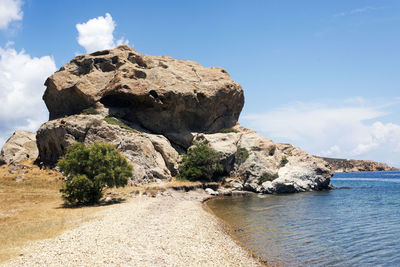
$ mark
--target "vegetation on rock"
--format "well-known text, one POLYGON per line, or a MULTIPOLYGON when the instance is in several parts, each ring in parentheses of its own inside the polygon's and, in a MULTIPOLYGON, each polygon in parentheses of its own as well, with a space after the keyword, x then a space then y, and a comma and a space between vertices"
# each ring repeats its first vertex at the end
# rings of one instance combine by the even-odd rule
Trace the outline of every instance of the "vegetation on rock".
POLYGON ((90 146, 86 146, 82 143, 75 143, 69 147, 66 154, 58 163, 60 169, 66 177, 64 186, 60 191, 66 204, 82 204, 97 203, 102 196, 103 190, 107 187, 118 187, 126 185, 129 177, 133 175, 132 171, 133 169, 124 156, 120 154, 113 145, 104 143, 94 143, 90 146))
POLYGON ((279 178, 279 177, 278 173, 273 174, 266 172, 265 171, 259 179, 258 182, 259 186, 260 185, 265 182, 268 181, 272 181, 278 178, 279 178))
POLYGON ((239 132, 235 129, 231 128, 224 128, 219 130, 218 129, 218 133, 236 133, 239 132))
POLYGON ((104 117, 104 122, 105 120, 108 124, 115 125, 128 130, 137 131, 135 130, 123 122, 113 117, 106 117, 105 119, 104 117))
POLYGON ((95 115, 99 114, 99 111, 94 108, 89 108, 82 110, 82 114, 89 115, 95 115))
POLYGON ((182 161, 179 167, 179 179, 185 179, 191 181, 211 181, 216 178, 217 175, 222 172, 222 166, 220 163, 220 157, 219 153, 212 148, 203 143, 195 142, 194 141, 194 145, 190 148, 186 154, 182 156, 182 161))
POLYGON ((247 149, 239 146, 235 154, 235 163, 239 166, 245 162, 249 156, 249 153, 247 149))

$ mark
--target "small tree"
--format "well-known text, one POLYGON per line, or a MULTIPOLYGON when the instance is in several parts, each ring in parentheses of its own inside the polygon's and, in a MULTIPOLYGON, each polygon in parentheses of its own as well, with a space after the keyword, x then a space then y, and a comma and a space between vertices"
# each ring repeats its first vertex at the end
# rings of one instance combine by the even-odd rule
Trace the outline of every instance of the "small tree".
POLYGON ((66 177, 64 188, 60 191, 65 202, 71 204, 78 204, 97 203, 102 196, 103 190, 107 187, 117 187, 124 186, 128 183, 128 178, 132 176, 132 167, 128 162, 124 156, 120 154, 113 145, 104 143, 94 143, 88 147, 81 143, 75 143, 68 148, 67 152, 63 158, 59 160, 58 165, 66 177))
POLYGON ((222 172, 222 165, 218 162, 220 162, 220 154, 210 147, 203 143, 194 142, 194 146, 191 147, 186 154, 182 156, 182 161, 179 167, 179 179, 186 179, 192 181, 211 181, 215 174, 222 172))

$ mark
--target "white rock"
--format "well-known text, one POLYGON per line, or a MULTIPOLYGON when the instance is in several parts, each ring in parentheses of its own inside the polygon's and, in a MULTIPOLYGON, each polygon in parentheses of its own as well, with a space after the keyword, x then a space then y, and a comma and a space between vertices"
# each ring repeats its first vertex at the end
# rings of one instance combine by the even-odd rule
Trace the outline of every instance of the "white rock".
POLYGON ((237 133, 232 133, 200 134, 196 135, 194 140, 208 144, 222 155, 225 170, 237 179, 229 179, 227 183, 232 187, 238 190, 244 189, 256 192, 267 193, 284 193, 326 189, 329 185, 331 176, 334 175, 332 171, 324 160, 310 155, 300 149, 287 144, 281 144, 275 143, 253 131, 240 126, 236 126, 237 133), (247 150, 248 154, 248 158, 240 164, 236 163, 235 153, 239 147, 247 150), (274 179, 266 181, 263 179, 274 179))
POLYGON ((210 188, 206 188, 205 191, 210 195, 216 196, 220 194, 219 193, 210 188))
POLYGON ((6 142, 3 147, 0 153, 0 166, 2 163, 9 164, 14 164, 25 160, 32 159, 36 159, 38 155, 38 149, 36 143, 36 134, 27 131, 17 130, 13 134, 6 142))

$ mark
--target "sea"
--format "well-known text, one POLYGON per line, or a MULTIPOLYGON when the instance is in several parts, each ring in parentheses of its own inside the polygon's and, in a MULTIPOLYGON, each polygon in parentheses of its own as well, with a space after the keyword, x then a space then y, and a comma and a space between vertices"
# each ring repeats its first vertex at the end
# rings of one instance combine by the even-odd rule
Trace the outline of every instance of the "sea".
POLYGON ((331 179, 331 184, 338 188, 333 190, 282 195, 265 195, 237 196, 213 199, 206 203, 212 212, 226 223, 236 239, 269 264, 283 266, 400 266, 400 172, 396 171, 382 172, 336 173, 331 179))

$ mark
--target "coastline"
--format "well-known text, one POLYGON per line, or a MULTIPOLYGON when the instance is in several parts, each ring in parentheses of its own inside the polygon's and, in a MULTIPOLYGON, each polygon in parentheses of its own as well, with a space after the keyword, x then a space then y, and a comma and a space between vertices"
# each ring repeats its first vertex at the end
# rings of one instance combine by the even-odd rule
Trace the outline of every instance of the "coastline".
MULTIPOLYGON (((260 262, 265 266, 270 266, 272 265, 268 265, 267 261, 266 261, 260 257, 252 250, 248 247, 238 238, 234 235, 234 231, 235 229, 229 224, 221 218, 215 214, 215 212, 209 207, 207 203, 208 201, 212 201, 217 199, 233 197, 231 196, 216 196, 214 197, 210 197, 202 201, 203 207, 206 211, 207 212, 211 214, 220 224, 225 234, 229 235, 234 242, 239 246, 250 254, 252 258, 253 258, 260 262)), ((241 196, 245 198, 245 195, 241 196)))
POLYGON ((0 264, 0 266, 94 266, 133 266, 169 266, 173 265, 198 266, 266 266, 258 259, 230 235, 219 218, 207 210, 205 203, 209 197, 202 189, 183 193, 172 190, 168 190, 161 195, 156 197, 140 196, 134 197, 126 202, 114 205, 97 213, 97 218, 87 222, 74 229, 66 231, 57 237, 33 242, 27 245, 22 251, 20 256, 0 264))

